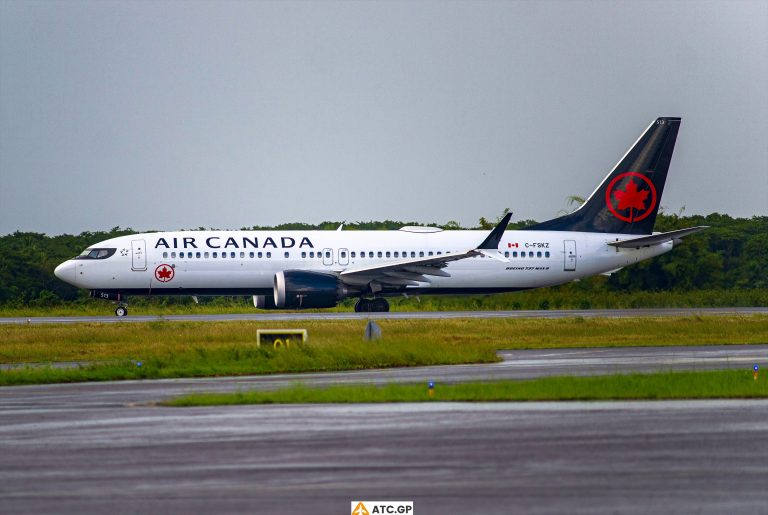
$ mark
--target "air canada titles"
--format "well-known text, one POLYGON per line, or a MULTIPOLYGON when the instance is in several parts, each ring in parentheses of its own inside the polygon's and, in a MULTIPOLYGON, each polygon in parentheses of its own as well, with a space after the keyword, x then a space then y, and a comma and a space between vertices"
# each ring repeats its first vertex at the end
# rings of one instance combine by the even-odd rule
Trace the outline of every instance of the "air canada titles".
MULTIPOLYGON (((302 237, 297 246, 297 239, 292 237, 266 237, 261 241, 261 245, 258 237, 226 237, 212 236, 204 239, 204 243, 199 243, 210 249, 221 249, 270 248, 315 248, 309 238, 302 237)), ((198 242, 196 237, 178 237, 168 238, 160 237, 155 244, 154 248, 179 249, 198 249, 198 242)))

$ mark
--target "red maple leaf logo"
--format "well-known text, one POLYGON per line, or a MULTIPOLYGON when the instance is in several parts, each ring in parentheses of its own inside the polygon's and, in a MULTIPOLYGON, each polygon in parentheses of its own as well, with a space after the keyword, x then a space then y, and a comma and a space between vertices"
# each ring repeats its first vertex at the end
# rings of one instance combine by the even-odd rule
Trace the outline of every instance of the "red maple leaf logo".
POLYGON ((653 212, 657 201, 656 189, 650 179, 639 173, 633 172, 625 172, 614 178, 609 184, 605 194, 606 204, 610 212, 618 219, 631 223, 645 219, 653 212), (648 189, 639 189, 638 184, 642 187, 644 183, 648 189), (617 188, 621 185, 624 187, 623 191, 617 188), (628 215, 623 214, 626 210, 630 210, 628 215))
POLYGON ((174 275, 174 271, 173 267, 166 264, 160 264, 155 270, 155 277, 158 281, 163 283, 168 282, 172 280, 174 275))
POLYGON ((618 190, 613 190, 614 197, 618 200, 618 204, 617 208, 621 210, 632 208, 640 210, 645 210, 645 200, 647 199, 649 192, 648 190, 638 190, 635 182, 630 179, 626 185, 624 191, 618 190))

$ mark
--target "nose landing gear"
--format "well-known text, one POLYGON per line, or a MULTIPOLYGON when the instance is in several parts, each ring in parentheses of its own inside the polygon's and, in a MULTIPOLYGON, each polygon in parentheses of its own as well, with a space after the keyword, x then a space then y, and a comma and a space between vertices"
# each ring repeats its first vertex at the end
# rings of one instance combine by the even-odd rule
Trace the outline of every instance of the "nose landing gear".
POLYGON ((388 303, 386 299, 380 297, 371 299, 361 298, 357 301, 354 307, 354 312, 388 312, 390 308, 388 303))

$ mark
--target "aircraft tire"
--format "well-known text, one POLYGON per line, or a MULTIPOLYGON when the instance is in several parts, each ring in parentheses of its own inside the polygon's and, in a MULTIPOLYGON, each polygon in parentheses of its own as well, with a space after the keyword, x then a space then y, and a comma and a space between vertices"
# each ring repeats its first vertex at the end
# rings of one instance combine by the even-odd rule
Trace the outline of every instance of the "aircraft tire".
POLYGON ((122 306, 118 306, 115 310, 115 315, 118 317, 124 317, 128 315, 128 312, 127 307, 122 306))
POLYGON ((369 299, 361 298, 355 303, 354 310, 356 312, 371 312, 371 302, 369 299))

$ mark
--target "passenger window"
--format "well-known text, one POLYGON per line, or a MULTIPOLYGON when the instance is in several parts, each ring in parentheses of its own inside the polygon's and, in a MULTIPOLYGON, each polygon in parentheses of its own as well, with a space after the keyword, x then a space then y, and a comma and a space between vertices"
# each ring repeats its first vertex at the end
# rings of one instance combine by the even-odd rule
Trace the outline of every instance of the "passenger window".
POLYGON ((442 254, 441 250, 440 252, 439 250, 437 253, 438 256, 442 254))
POLYGON ((261 259, 263 257, 263 253, 262 252, 258 252, 257 254, 257 258, 261 259))
POLYGON ((236 256, 235 252, 231 252, 230 255, 230 257, 234 259, 236 256))
POLYGON ((205 252, 204 254, 204 258, 207 258, 205 259, 209 258, 209 252, 205 252))
POLYGON ((284 254, 284 256, 286 259, 289 258, 289 252, 286 251, 284 254))
POLYGON ((222 252, 221 255, 222 258, 226 258, 227 256, 226 252, 222 252))
POLYGON ((534 254, 533 251, 529 251, 528 255, 530 259, 531 258, 535 255, 534 254))
POLYGON ((525 258, 526 256, 525 252, 521 252, 520 255, 521 258, 525 258))
POLYGON ((411 255, 412 259, 414 257, 416 257, 416 255, 415 251, 411 251, 411 255))
POLYGON ((316 257, 315 256, 315 253, 312 251, 309 252, 309 257, 312 258, 316 257))
POLYGON ((537 257, 540 258, 542 257, 542 254, 539 250, 537 253, 537 257))
POLYGON ((419 252, 419 257, 424 257, 424 252, 422 251, 419 252))
POLYGON ((433 256, 434 255, 432 251, 429 251, 428 254, 429 256, 433 256))
POLYGON ((399 252, 397 251, 394 252, 394 257, 397 258, 399 257, 399 252))
POLYGON ((327 258, 331 258, 331 252, 325 252, 325 257, 327 258))
POLYGON ((179 252, 179 258, 184 258, 185 254, 184 252, 179 252))
POLYGON ((371 251, 370 250, 368 254, 369 258, 373 258, 374 257, 374 253, 371 251))
POLYGON ((218 257, 218 253, 217 252, 213 252, 212 255, 213 258, 217 258, 218 257))
POLYGON ((240 256, 241 260, 243 258, 245 258, 245 254, 244 252, 240 252, 240 256))
POLYGON ((505 251, 504 255, 507 259, 508 257, 509 259, 510 255, 509 251, 505 251))
POLYGON ((518 252, 516 251, 513 252, 513 257, 516 258, 518 257, 518 252))
POLYGON ((271 258, 271 252, 266 252, 266 258, 271 258))
POLYGON ((163 252, 163 258, 167 258, 168 257, 168 253, 167 252, 163 252))
POLYGON ((201 258, 201 254, 200 252, 196 252, 196 258, 201 258))
POLYGON ((340 257, 345 258, 346 258, 347 255, 346 252, 343 251, 340 253, 340 257))
POLYGON ((382 256, 382 252, 380 251, 378 251, 377 255, 380 259, 382 256))
POLYGON ((171 258, 176 258, 176 253, 174 252, 171 253, 171 258))
POLYGON ((385 255, 388 258, 392 257, 391 256, 391 254, 388 250, 385 255))
POLYGON ((548 251, 545 252, 545 257, 548 258, 550 257, 550 252, 548 251))
POLYGON ((249 254, 249 258, 253 259, 254 257, 254 252, 250 252, 249 254))
POLYGON ((303 259, 307 257, 307 253, 306 252, 302 252, 301 255, 301 256, 303 259))
POLYGON ((355 258, 356 256, 356 254, 353 250, 351 253, 351 258, 355 258))

